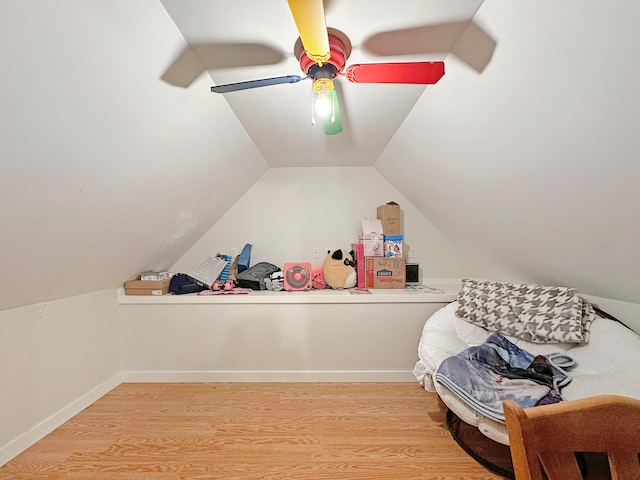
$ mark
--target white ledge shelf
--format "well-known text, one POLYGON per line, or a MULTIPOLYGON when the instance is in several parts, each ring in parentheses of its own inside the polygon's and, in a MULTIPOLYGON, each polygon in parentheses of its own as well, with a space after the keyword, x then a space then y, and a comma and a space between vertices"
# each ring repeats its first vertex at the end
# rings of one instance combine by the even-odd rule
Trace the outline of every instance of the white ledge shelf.
POLYGON ((454 301, 460 288, 460 281, 455 279, 448 279, 426 282, 420 286, 403 289, 369 289, 367 293, 358 292, 354 289, 340 290, 331 289, 296 292, 253 291, 247 294, 225 295, 200 295, 194 294, 178 295, 146 296, 126 295, 121 287, 119 294, 119 304, 123 305, 196 304, 340 304, 363 303, 367 304, 376 303, 448 303, 454 301))

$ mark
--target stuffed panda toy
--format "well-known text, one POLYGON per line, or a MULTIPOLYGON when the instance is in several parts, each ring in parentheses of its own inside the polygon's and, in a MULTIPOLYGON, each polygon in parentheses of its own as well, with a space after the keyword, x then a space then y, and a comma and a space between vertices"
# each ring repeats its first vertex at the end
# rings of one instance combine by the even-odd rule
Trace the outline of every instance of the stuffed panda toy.
POLYGON ((354 288, 356 284, 356 272, 352 254, 342 249, 337 249, 329 252, 323 263, 322 270, 324 280, 329 287, 336 289, 354 288))

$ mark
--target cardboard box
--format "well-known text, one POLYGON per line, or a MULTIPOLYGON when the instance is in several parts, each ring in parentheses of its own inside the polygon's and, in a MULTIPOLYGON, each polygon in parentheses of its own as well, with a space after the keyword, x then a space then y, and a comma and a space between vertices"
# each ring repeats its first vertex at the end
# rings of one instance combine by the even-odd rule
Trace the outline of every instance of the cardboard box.
POLYGON ((363 244, 364 248, 364 256, 378 256, 382 257, 384 254, 384 239, 382 225, 381 221, 377 219, 363 219, 361 223, 359 239, 359 243, 363 244))
POLYGON ((401 220, 401 215, 400 206, 394 202, 387 202, 389 203, 377 207, 377 218, 381 221, 384 235, 402 235, 401 220))
POLYGON ((138 279, 124 282, 125 294, 128 295, 149 295, 158 296, 168 294, 170 282, 170 278, 158 281, 146 280, 142 280, 138 279))
POLYGON ((365 287, 377 289, 402 289, 406 288, 406 258, 400 258, 370 257, 365 257, 365 287))

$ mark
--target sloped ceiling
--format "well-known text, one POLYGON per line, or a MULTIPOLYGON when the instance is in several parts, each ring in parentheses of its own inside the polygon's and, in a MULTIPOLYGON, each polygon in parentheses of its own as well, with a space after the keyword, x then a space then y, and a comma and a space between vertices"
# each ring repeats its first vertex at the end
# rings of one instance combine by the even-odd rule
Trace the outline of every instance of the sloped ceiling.
MULTIPOLYGON (((298 83, 273 86, 224 94, 227 101, 257 147, 271 166, 369 166, 373 164, 424 90, 425 85, 354 84, 339 76, 335 81, 340 100, 344 129, 340 135, 325 136, 321 123, 311 126, 311 82, 307 80, 298 83)), ((165 78, 184 80, 183 74, 197 68, 185 63, 184 53, 191 54, 192 63, 200 62, 200 71, 207 70, 216 85, 287 75, 304 75, 294 54, 294 45, 299 36, 286 0, 271 1, 255 0, 231 3, 219 0, 160 0, 192 48, 190 52, 182 52, 168 68, 165 78), (228 67, 231 62, 264 62, 268 65, 228 67)), ((482 0, 404 0, 400 3, 383 0, 351 1, 325 0, 325 17, 327 26, 343 32, 351 42, 352 52, 346 64, 407 61, 437 61, 454 52, 477 68, 491 56, 494 46, 492 38, 483 38, 470 23, 482 0), (463 46, 464 39, 474 38, 476 51, 463 46)))
MULTIPOLYGON (((312 166, 374 165, 440 231, 464 251, 490 257, 525 280, 573 286, 594 295, 640 303, 639 149, 640 100, 637 93, 640 70, 632 55, 640 49, 635 19, 640 18, 640 4, 628 0, 613 4, 541 0, 459 0, 390 2, 333 0, 327 3, 327 23, 348 34, 355 46, 351 61, 392 60, 372 53, 377 32, 445 24, 466 25, 445 45, 419 56, 427 60, 446 59, 446 76, 434 87, 390 86, 383 95, 373 86, 344 84, 345 132, 331 139, 309 124, 308 85, 282 85, 236 97, 208 94, 209 85, 299 72, 290 52, 297 35, 284 2, 57 0, 7 0, 0 3, 0 124, 1 128, 0 225, 0 309, 114 287, 146 266, 172 264, 228 210, 269 167, 306 164, 312 166), (283 59, 267 67, 215 69, 182 89, 160 79, 187 45, 214 41, 254 42, 272 47, 283 59), (478 30, 495 41, 487 67, 475 68, 463 51, 478 30), (212 33, 201 18, 216 18, 212 33), (224 178, 212 189, 211 178, 224 178)), ((397 59, 416 58, 410 52, 397 59)))
POLYGON ((0 217, 0 309, 117 287, 145 267, 173 264, 269 167, 222 97, 197 94, 211 83, 202 79, 190 91, 180 90, 159 80, 167 63, 167 53, 184 49, 184 40, 157 0, 114 1, 59 0, 50 2, 12 0, 0 2, 0 127, 1 194, 0 217), (223 179, 213 189, 210 184, 215 178, 223 179))
POLYGON ((486 0, 474 20, 488 29, 498 42, 491 63, 479 77, 453 60, 448 62, 447 80, 426 91, 375 165, 427 218, 465 251, 482 252, 526 280, 549 284, 567 285, 596 296, 640 303, 640 93, 640 65, 631 58, 640 48, 637 20, 640 16, 640 4, 633 2, 601 3, 534 1, 517 2, 486 0))

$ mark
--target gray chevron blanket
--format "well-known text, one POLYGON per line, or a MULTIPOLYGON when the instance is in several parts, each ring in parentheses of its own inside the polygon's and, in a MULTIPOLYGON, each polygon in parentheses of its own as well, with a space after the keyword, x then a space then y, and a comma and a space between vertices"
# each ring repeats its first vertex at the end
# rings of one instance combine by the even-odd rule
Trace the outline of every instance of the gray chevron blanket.
POLYGON ((458 305, 456 316, 491 331, 537 343, 588 343, 590 326, 596 315, 592 305, 580 296, 572 288, 475 280, 464 279, 457 298, 458 305))

